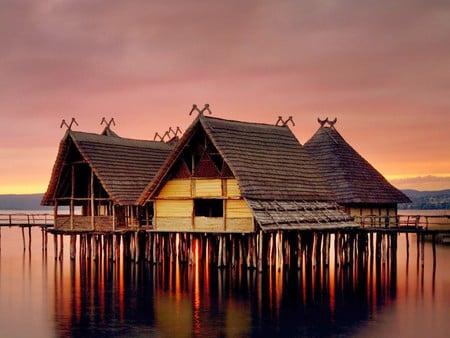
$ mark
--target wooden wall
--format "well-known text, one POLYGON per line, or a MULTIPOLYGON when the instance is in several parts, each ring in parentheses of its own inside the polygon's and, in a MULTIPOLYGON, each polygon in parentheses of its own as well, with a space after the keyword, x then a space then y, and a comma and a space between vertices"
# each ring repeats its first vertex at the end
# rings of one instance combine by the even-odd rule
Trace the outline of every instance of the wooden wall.
POLYGON ((154 228, 161 231, 181 231, 204 232, 236 232, 243 233, 254 232, 254 225, 253 216, 250 209, 245 201, 240 195, 239 187, 236 179, 217 179, 197 178, 195 179, 175 179, 169 180, 161 190, 154 203, 155 213, 154 228), (195 216, 194 211, 194 199, 218 199, 223 200, 223 217, 213 217, 195 216))
POLYGON ((378 225, 384 226, 385 225, 392 226, 396 226, 397 209, 397 205, 393 204, 388 205, 360 205, 356 206, 354 205, 346 208, 348 213, 352 216, 354 216, 356 221, 370 222, 374 222, 378 225))

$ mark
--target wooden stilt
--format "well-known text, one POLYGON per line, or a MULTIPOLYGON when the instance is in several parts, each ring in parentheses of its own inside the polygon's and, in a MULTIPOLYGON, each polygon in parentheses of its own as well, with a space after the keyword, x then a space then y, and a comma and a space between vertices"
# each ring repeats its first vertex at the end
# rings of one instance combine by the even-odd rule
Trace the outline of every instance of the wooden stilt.
POLYGON ((28 229, 28 247, 30 253, 31 251, 32 237, 31 230, 31 226, 29 226, 28 229))
POLYGON ((61 233, 60 238, 60 245, 59 260, 62 260, 63 259, 64 243, 63 239, 63 235, 61 233))
POLYGON ((70 259, 73 260, 75 259, 76 251, 76 235, 72 234, 70 236, 70 259))
POLYGON ((55 261, 58 257, 58 236, 57 234, 53 234, 54 244, 54 255, 55 261))
POLYGON ((26 249, 26 243, 24 230, 24 226, 22 226, 21 229, 22 238, 23 246, 23 251, 27 250, 26 249))
POLYGON ((89 259, 91 258, 92 250, 92 236, 89 234, 86 235, 87 249, 87 256, 86 254, 87 259, 89 259))

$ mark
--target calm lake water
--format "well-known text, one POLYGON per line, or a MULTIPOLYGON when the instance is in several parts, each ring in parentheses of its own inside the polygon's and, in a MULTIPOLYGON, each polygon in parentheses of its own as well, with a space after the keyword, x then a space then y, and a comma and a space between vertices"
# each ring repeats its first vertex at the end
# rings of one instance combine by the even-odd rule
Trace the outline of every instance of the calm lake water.
POLYGON ((31 251, 23 251, 21 232, 18 228, 2 228, 0 263, 0 337, 99 337, 103 336, 126 337, 391 337, 448 337, 450 333, 450 246, 436 245, 437 263, 433 272, 432 247, 430 243, 425 243, 425 260, 423 269, 417 255, 416 236, 410 235, 409 258, 406 253, 406 235, 399 235, 396 265, 385 259, 377 266, 374 262, 363 269, 357 266, 335 268, 333 263, 328 269, 312 269, 308 271, 267 271, 263 273, 245 269, 219 269, 202 266, 201 262, 194 265, 164 264, 155 266, 148 263, 109 262, 80 259, 71 262, 69 255, 69 242, 65 243, 65 253, 62 261, 54 259, 52 235, 49 237, 47 254, 41 251, 41 229, 33 229, 31 251))

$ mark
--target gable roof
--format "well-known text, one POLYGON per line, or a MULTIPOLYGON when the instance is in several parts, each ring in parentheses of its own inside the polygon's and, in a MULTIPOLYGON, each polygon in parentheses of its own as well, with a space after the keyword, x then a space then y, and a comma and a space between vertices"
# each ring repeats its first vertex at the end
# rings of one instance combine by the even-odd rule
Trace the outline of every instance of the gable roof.
POLYGON ((172 153, 161 168, 154 181, 149 184, 138 202, 143 203, 154 196, 163 184, 171 169, 199 128, 203 129, 217 150, 228 165, 239 185, 241 194, 251 209, 257 223, 265 231, 282 230, 295 230, 328 229, 360 226, 354 222, 352 217, 341 210, 335 203, 325 202, 335 199, 327 190, 325 181, 315 164, 287 126, 279 126, 257 123, 233 121, 209 117, 199 114, 180 140, 172 153))
POLYGON ((115 203, 124 205, 135 204, 142 191, 153 178, 172 150, 172 146, 162 142, 138 140, 122 138, 113 132, 106 135, 102 135, 68 130, 66 134, 60 143, 58 154, 53 169, 49 185, 41 203, 46 205, 53 204, 59 180, 65 161, 66 155, 72 142, 98 178, 105 190, 115 203))
POLYGON ((366 203, 371 204, 386 203, 386 204, 410 202, 409 198, 393 186, 368 162, 350 146, 333 126, 322 125, 317 131, 310 140, 305 143, 304 147, 309 153, 320 169, 323 175, 327 180, 329 187, 333 190, 337 203, 366 203))
POLYGON ((316 166, 307 153, 301 146, 291 130, 286 126, 278 126, 259 123, 241 122, 209 117, 199 114, 183 136, 153 182, 146 188, 139 202, 143 202, 152 195, 161 184, 171 167, 189 142, 198 128, 202 128, 228 165, 238 182, 242 196, 250 199, 271 200, 275 199, 290 200, 333 200, 326 188, 326 183, 316 166))

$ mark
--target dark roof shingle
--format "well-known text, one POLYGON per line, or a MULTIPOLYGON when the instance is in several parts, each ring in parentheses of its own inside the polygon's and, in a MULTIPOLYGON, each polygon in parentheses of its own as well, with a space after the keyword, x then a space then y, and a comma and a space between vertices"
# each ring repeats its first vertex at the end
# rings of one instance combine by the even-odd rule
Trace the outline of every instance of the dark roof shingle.
POLYGON ((60 143, 60 147, 54 167, 48 189, 42 201, 43 204, 50 204, 54 196, 68 146, 69 138, 71 140, 92 169, 110 196, 116 203, 124 205, 135 204, 143 190, 153 178, 172 150, 171 146, 163 142, 137 140, 118 137, 115 133, 110 136, 83 132, 69 131, 60 143))
POLYGON ((230 167, 238 181, 242 194, 245 198, 260 199, 307 200, 332 200, 326 189, 325 181, 306 151, 302 147, 290 129, 286 126, 279 126, 264 124, 232 121, 208 117, 201 117, 200 122, 216 147, 230 167))
POLYGON ((410 202, 407 196, 393 186, 368 162, 349 145, 334 127, 321 126, 309 141, 305 143, 304 147, 317 164, 328 183, 328 185, 334 193, 337 203, 355 203, 380 204, 384 203, 388 204, 410 202))

